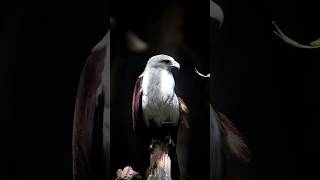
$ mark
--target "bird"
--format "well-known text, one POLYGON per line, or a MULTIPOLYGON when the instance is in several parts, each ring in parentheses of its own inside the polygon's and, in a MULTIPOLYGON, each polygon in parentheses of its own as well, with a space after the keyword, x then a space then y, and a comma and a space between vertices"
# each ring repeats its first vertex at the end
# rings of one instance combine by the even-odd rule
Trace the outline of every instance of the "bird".
MULTIPOLYGON (((187 118, 188 110, 186 103, 175 93, 175 80, 172 72, 176 69, 180 70, 180 64, 168 55, 160 54, 151 57, 148 61, 143 72, 136 81, 133 94, 132 103, 132 111, 133 127, 137 140, 139 150, 142 160, 142 169, 147 169, 150 159, 149 157, 155 143, 167 142, 170 145, 169 156, 171 160, 171 175, 173 179, 178 179, 179 175, 179 167, 177 157, 176 148, 178 128, 180 127, 184 127, 188 128, 189 126, 187 118)), ((152 169, 150 169, 155 162, 150 162, 149 171, 144 173, 146 177, 152 169)))
MULTIPOLYGON (((110 113, 110 31, 108 27, 107 32, 100 42, 93 48, 82 70, 77 91, 73 122, 72 149, 73 180, 111 179, 113 172, 111 172, 110 151, 111 142, 110 137, 111 122, 110 113)), ((189 127, 187 119, 188 109, 185 103, 177 95, 173 96, 176 104, 178 98, 178 106, 179 110, 177 119, 177 105, 168 112, 168 108, 161 111, 151 110, 156 108, 150 108, 150 104, 146 103, 142 107, 142 96, 146 93, 142 87, 143 80, 150 83, 143 86, 150 92, 148 87, 152 84, 156 85, 155 81, 150 80, 151 68, 146 67, 145 72, 141 74, 137 80, 132 101, 132 109, 133 125, 140 147, 140 153, 143 157, 143 164, 149 163, 150 147, 154 138, 164 129, 162 135, 172 140, 171 145, 170 154, 172 162, 172 172, 178 176, 179 170, 175 148, 177 132, 178 127, 189 127), (144 119, 144 116, 150 117, 160 113, 164 113, 161 118, 151 119, 144 119), (162 120, 171 113, 170 117, 176 117, 168 120, 162 120), (159 133, 149 133, 154 130, 159 133), (146 126, 149 121, 149 127, 146 126)), ((245 145, 233 123, 224 115, 215 111, 211 105, 210 110, 210 179, 222 180, 236 179, 239 173, 235 166, 242 162, 248 161, 249 157, 248 147, 245 145), (223 177, 229 174, 229 177, 223 177)), ((159 72, 163 72, 165 78, 163 82, 171 82, 171 87, 168 83, 164 83, 164 90, 171 89, 171 94, 176 94, 172 89, 174 86, 174 81, 170 73, 169 69, 181 67, 172 57, 161 55, 149 59, 154 59, 154 63, 162 61, 163 65, 159 72), (162 69, 168 69, 167 73, 162 69)), ((210 0, 210 17, 218 22, 219 29, 223 22, 223 12, 217 4, 210 0)), ((145 98, 147 102, 153 102, 149 99, 145 98)))

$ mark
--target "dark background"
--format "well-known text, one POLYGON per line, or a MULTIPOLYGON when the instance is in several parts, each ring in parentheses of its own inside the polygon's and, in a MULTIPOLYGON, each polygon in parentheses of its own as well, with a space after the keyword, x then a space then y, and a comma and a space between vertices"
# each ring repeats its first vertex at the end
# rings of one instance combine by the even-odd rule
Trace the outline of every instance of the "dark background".
MULTIPOLYGON (((319 103, 320 54, 319 50, 298 49, 286 44, 273 34, 271 20, 275 20, 288 35, 299 41, 307 43, 320 37, 318 7, 316 1, 249 1, 217 1, 224 10, 225 20, 219 35, 214 38, 216 53, 212 54, 211 65, 212 71, 211 88, 213 104, 216 110, 224 112, 236 125, 243 134, 252 152, 252 161, 245 179, 314 179, 317 175, 319 156, 319 139, 318 115, 319 103)), ((82 67, 91 49, 105 35, 107 24, 107 1, 7 1, 1 2, 0 37, 0 74, 1 120, 5 123, 1 126, 1 150, 5 150, 0 157, 5 167, 0 179, 72 179, 71 152, 71 140, 73 112, 78 81, 82 67)), ((198 31, 191 35, 196 39, 198 31)))
POLYGON ((0 47, 1 111, 1 121, 6 124, 0 126, 3 134, 0 148, 6 152, 1 154, 1 163, 5 168, 0 179, 43 179, 68 180, 72 179, 71 150, 72 126, 73 115, 78 82, 83 65, 91 50, 97 42, 101 40, 106 32, 108 20, 107 7, 107 1, 72 1, 40 1, 32 0, 30 1, 1 1, 0 37, 1 41, 0 47))
POLYGON ((311 50, 295 48, 285 43, 271 32, 275 29, 270 21, 274 20, 287 35, 302 43, 306 44, 320 37, 319 15, 316 1, 291 1, 287 0, 281 1, 230 1, 222 0, 218 2, 225 12, 225 20, 218 38, 218 53, 214 54, 215 58, 211 60, 212 74, 211 91, 213 95, 213 103, 216 110, 222 111, 233 121, 243 134, 248 144, 252 154, 252 161, 250 165, 250 172, 247 179, 265 180, 272 179, 317 179, 318 171, 320 136, 319 126, 320 88, 319 84, 320 78, 320 49, 311 50))

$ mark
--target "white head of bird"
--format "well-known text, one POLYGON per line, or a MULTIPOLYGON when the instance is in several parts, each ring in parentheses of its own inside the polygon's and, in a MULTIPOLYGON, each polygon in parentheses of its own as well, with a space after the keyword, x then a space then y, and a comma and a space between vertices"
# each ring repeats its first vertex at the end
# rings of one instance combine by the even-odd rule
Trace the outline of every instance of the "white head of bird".
POLYGON ((156 55, 151 57, 148 61, 146 66, 145 71, 151 68, 157 68, 169 70, 169 71, 173 68, 181 69, 180 68, 180 64, 174 60, 171 56, 160 54, 162 55, 156 55))

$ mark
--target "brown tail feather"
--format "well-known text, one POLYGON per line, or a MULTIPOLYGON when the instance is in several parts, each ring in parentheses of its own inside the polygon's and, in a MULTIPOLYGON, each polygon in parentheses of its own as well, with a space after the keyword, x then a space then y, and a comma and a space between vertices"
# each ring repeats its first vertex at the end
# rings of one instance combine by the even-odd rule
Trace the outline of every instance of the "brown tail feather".
POLYGON ((239 131, 238 130, 230 120, 223 114, 219 112, 218 114, 219 114, 224 132, 224 143, 223 148, 226 155, 228 159, 239 162, 246 162, 250 161, 250 153, 248 147, 243 140, 239 131))

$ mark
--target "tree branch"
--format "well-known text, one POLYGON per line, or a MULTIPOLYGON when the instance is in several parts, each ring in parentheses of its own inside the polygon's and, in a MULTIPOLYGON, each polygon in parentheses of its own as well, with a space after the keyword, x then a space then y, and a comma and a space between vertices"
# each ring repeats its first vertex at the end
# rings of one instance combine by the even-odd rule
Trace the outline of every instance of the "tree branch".
POLYGON ((169 150, 169 145, 167 141, 163 142, 162 141, 159 143, 153 143, 153 150, 150 156, 150 165, 147 172, 148 176, 147 180, 171 180, 171 160, 168 154, 169 150))
MULTIPOLYGON (((168 141, 160 141, 160 140, 152 143, 152 151, 150 157, 150 164, 146 174, 147 178, 147 180, 171 180, 171 160, 168 154, 170 145, 168 141)), ((116 180, 125 180, 142 179, 141 175, 137 172, 133 170, 129 165, 122 170, 120 169, 117 170, 117 176, 116 180)))

